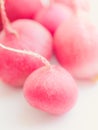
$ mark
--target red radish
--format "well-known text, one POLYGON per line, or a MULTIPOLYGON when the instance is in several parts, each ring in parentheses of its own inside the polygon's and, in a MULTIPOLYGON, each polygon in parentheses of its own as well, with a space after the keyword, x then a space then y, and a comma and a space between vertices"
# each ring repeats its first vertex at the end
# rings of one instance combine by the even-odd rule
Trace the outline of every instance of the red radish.
POLYGON ((29 19, 33 18, 38 11, 39 10, 40 10, 42 6, 41 5, 40 0, 16 0, 18 1, 14 0, 5 0, 5 5, 8 16, 11 21, 22 18, 29 18, 29 19))
POLYGON ((89 2, 89 0, 56 0, 54 1, 62 3, 69 7, 73 10, 76 10, 77 7, 82 9, 88 11, 90 7, 89 2))
POLYGON ((52 114, 56 115, 60 115, 69 111, 75 104, 77 99, 78 91, 78 90, 77 86, 75 82, 71 76, 66 70, 59 66, 56 66, 52 65, 50 66, 45 66, 38 69, 33 72, 26 80, 24 84, 24 90, 23 88, 24 95, 30 105, 35 107, 39 109, 49 113, 52 114))
POLYGON ((43 9, 39 10, 39 11, 36 16, 35 19, 37 21, 43 25, 44 25, 53 35, 55 31, 62 22, 67 19, 72 15, 72 11, 67 7, 62 4, 53 2, 54 3, 49 3, 51 4, 47 7, 43 7, 43 9))
POLYGON ((63 67, 64 67, 75 77, 79 79, 91 79, 97 75, 98 75, 98 25, 96 21, 93 16, 93 19, 89 17, 91 15, 87 14, 86 16, 82 15, 82 17, 80 13, 77 15, 68 20, 59 27, 54 36, 54 50, 57 58, 63 67))
MULTIPOLYGON (((48 31, 43 27, 39 24, 33 21, 29 20, 18 20, 12 23, 10 23, 6 16, 6 13, 5 13, 3 0, 1 0, 1 14, 4 27, 4 30, 1 32, 0 37, 0 42, 7 46, 11 48, 15 48, 20 50, 24 50, 33 51, 40 54, 48 59, 51 57, 52 51, 52 37, 48 31)), ((24 58, 24 56, 20 54, 16 54, 1 48, 0 51, 0 55, 1 59, 0 60, 3 58, 5 61, 4 60, 5 66, 4 64, 5 68, 3 69, 1 74, 2 80, 11 85, 18 87, 18 86, 22 86, 25 79, 31 72, 41 66, 42 66, 42 62, 41 64, 37 59, 35 61, 34 57, 31 63, 31 59, 27 58, 29 59, 24 58), (16 75, 16 77, 15 81, 17 82, 12 83, 16 75), (15 65, 15 66, 13 65, 14 63, 15 65), (19 73, 20 75, 17 74, 19 73), (19 71, 18 69, 19 67, 19 71), (14 73, 14 77, 13 75, 14 73), (21 80, 22 78, 22 82, 21 80), (12 68, 14 69, 11 69, 12 68)))

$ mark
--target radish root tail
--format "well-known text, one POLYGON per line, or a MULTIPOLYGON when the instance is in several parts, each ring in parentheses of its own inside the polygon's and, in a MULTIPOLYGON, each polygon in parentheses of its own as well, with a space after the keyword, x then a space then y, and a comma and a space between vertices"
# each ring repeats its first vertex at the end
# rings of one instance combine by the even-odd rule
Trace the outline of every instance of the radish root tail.
POLYGON ((3 49, 17 53, 25 54, 28 55, 33 56, 41 60, 43 64, 50 67, 51 65, 48 60, 39 54, 31 51, 23 50, 16 49, 12 48, 6 46, 1 43, 0 42, 0 47, 3 49))
POLYGON ((11 25, 6 13, 5 4, 5 0, 0 0, 0 8, 1 16, 3 27, 5 30, 5 32, 9 34, 9 33, 13 35, 18 36, 18 33, 11 25))

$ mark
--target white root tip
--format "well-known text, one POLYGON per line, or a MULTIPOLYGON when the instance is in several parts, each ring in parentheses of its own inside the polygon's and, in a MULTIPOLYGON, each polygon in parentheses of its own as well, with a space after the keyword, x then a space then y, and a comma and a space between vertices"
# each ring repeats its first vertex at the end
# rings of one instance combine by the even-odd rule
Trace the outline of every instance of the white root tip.
POLYGON ((50 6, 51 2, 51 0, 40 0, 40 1, 43 6, 43 7, 48 8, 50 6))

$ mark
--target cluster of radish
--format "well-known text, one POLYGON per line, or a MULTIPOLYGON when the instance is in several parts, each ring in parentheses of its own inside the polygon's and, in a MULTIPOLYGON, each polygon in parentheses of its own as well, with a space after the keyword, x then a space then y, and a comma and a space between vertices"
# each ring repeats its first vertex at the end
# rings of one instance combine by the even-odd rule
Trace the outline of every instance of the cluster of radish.
POLYGON ((96 20, 91 17, 91 7, 88 1, 84 2, 84 0, 46 0, 21 0, 16 2, 16 0, 0 0, 0 10, 1 14, 0 19, 0 23, 2 31, 0 33, 0 79, 7 84, 14 87, 23 87, 23 92, 25 97, 29 104, 39 109, 52 114, 59 115, 64 113, 68 111, 73 107, 77 100, 78 92, 77 85, 73 77, 81 79, 87 79, 91 80, 97 77, 98 73, 98 28, 96 20), (51 65, 48 60, 52 57, 52 51, 53 50, 58 60, 61 65, 51 65))

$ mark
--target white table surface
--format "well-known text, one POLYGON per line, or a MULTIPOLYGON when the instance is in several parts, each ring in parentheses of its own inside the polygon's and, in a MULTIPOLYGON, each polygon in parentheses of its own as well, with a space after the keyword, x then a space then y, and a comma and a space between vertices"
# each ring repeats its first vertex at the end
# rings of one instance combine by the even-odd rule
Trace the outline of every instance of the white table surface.
POLYGON ((97 84, 85 83, 81 82, 83 83, 76 82, 78 83, 79 91, 79 97, 77 103, 73 109, 68 113, 58 117, 52 116, 40 111, 33 108, 28 104, 24 98, 22 91, 22 89, 12 89, 12 88, 5 85, 1 82, 0 83, 0 130, 98 130, 98 86, 97 84))

